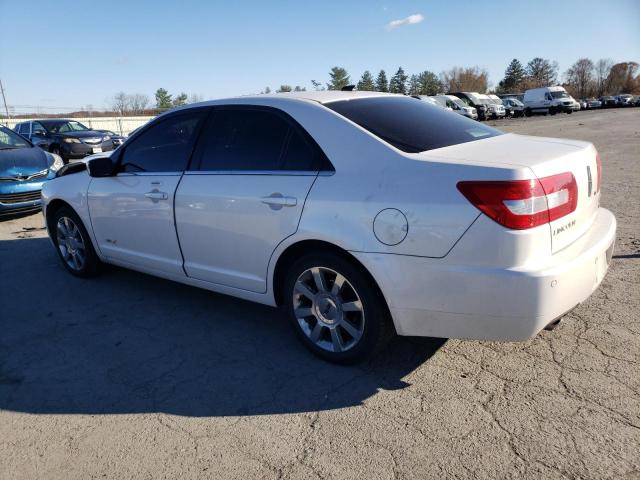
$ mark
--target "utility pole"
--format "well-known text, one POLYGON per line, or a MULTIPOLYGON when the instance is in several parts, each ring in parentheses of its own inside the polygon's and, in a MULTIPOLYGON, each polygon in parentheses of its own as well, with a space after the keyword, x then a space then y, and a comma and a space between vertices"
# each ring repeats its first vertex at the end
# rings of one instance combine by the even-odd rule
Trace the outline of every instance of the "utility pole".
POLYGON ((10 118, 8 108, 6 101, 4 90, 1 80, 0 81, 0 91, 2 95, 4 105, 7 119, 9 119, 10 118))

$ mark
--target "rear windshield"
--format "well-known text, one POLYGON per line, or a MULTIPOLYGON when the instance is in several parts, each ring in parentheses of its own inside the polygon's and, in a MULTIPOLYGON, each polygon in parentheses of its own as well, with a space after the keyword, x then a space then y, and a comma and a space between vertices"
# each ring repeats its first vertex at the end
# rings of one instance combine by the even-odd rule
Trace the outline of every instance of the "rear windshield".
POLYGON ((458 114, 410 97, 376 97, 372 98, 353 99, 327 103, 325 106, 342 115, 398 149, 408 153, 415 153, 500 135, 501 131, 491 128, 458 114))

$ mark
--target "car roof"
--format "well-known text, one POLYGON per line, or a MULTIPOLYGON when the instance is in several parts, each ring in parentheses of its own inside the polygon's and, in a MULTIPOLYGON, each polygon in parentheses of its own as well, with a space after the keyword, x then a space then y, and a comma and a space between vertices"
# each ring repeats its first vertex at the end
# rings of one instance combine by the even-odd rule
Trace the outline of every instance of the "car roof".
POLYGON ((311 101, 323 104, 344 100, 349 100, 365 98, 398 96, 405 97, 405 95, 380 92, 366 91, 340 91, 327 90, 323 91, 288 92, 267 94, 251 95, 241 96, 211 100, 187 105, 186 107, 214 105, 217 105, 239 101, 242 103, 249 103, 252 99, 259 100, 269 99, 289 101, 311 101))

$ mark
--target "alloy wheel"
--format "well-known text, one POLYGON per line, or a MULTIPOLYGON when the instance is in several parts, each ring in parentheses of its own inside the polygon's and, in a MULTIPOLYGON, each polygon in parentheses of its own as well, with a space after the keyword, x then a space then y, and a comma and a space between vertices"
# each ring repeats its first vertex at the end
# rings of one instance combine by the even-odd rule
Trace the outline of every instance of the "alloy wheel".
POLYGON ((57 233, 57 240, 58 248, 65 263, 72 269, 76 271, 81 271, 84 267, 86 263, 86 256, 87 254, 85 244, 79 228, 71 218, 63 216, 59 218, 56 229, 57 233))
POLYGON ((358 344, 364 332, 365 320, 363 305, 359 295, 351 283, 340 273, 325 267, 313 267, 306 270, 299 276, 294 285, 293 298, 293 304, 294 314, 300 327, 309 340, 321 349, 331 352, 345 352, 358 344))

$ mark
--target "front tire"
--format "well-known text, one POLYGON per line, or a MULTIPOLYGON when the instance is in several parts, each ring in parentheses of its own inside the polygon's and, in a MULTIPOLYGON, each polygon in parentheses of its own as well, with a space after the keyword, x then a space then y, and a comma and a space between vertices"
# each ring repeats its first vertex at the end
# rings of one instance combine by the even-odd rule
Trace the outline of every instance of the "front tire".
POLYGON ((59 256, 65 268, 72 274, 79 277, 89 277, 95 275, 99 270, 101 263, 94 249, 88 233, 79 217, 74 210, 69 207, 62 207, 54 213, 49 225, 49 230, 59 256))
POLYGON ((292 326, 305 346, 318 356, 333 363, 348 364, 364 360, 382 349, 394 332, 385 301, 372 279, 362 267, 336 254, 328 252, 324 253, 307 254, 296 261, 289 269, 285 282, 286 305, 292 326))

